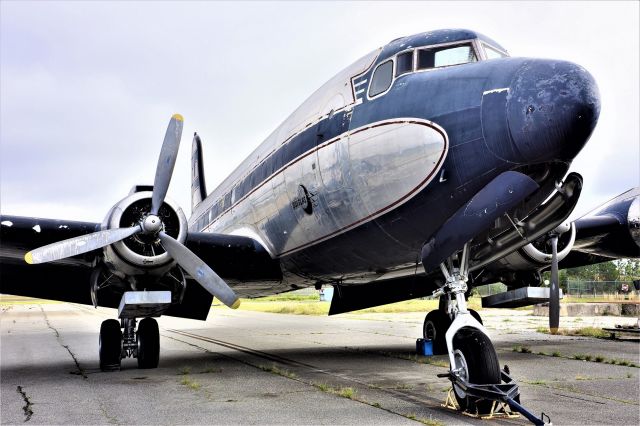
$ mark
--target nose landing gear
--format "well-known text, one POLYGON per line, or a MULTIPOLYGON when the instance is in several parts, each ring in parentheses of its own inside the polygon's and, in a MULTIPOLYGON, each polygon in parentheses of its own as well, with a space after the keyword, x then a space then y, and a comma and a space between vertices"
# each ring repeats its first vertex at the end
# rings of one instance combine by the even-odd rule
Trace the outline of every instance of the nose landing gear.
MULTIPOLYGON (((434 296, 441 296, 440 310, 430 312, 425 320, 424 333, 434 336, 434 348, 444 348, 450 359, 450 371, 438 377, 447 377, 451 381, 457 408, 466 414, 478 416, 495 416, 498 405, 507 405, 510 409, 520 413, 533 423, 539 425, 548 424, 549 418, 543 413, 540 419, 519 404, 519 390, 517 384, 511 379, 506 365, 504 372, 500 370, 497 355, 486 330, 482 324, 478 314, 468 309, 465 295, 467 291, 469 248, 468 242, 462 250, 462 255, 457 267, 453 266, 458 257, 452 257, 448 262, 449 267, 442 262, 440 268, 446 280, 446 284, 434 292, 434 296)), ((448 397, 447 407, 452 398, 448 397)))

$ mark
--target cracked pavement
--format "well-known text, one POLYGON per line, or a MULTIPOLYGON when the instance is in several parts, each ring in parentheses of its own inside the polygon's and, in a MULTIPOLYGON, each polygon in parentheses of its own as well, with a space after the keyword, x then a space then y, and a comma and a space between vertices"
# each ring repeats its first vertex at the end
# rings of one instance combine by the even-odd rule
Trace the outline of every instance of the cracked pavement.
MULTIPOLYGON (((349 314, 332 317, 299 316, 213 309, 208 322, 163 317, 159 321, 161 329, 161 356, 159 369, 139 370, 135 359, 124 359, 122 371, 103 373, 98 368, 98 331, 102 320, 115 317, 115 311, 61 303, 34 304, 24 301, 2 307, 0 315, 0 424, 417 424, 413 419, 444 424, 489 424, 440 407, 449 383, 435 375, 446 371, 444 357, 414 359, 415 339, 421 332, 423 314, 349 314)), ((639 368, 571 359, 574 354, 591 354, 640 364, 638 342, 616 342, 586 338, 547 335, 535 332, 547 319, 529 316, 527 311, 487 310, 480 312, 491 333, 501 364, 508 364, 521 389, 523 404, 535 413, 546 412, 556 424, 640 424, 640 402, 639 368), (526 346, 532 353, 513 352, 513 346, 526 346)), ((637 321, 632 318, 580 318, 581 325, 611 324, 637 321)), ((522 419, 494 420, 490 424, 529 424, 522 419)), ((564 324, 577 321, 563 318, 564 324)))

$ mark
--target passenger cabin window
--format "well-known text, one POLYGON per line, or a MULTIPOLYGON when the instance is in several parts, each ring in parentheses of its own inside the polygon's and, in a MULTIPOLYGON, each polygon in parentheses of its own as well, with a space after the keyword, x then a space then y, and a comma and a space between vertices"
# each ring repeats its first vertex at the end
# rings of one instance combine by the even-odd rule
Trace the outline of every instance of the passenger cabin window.
POLYGON ((397 56, 396 65, 396 69, 395 76, 397 77, 403 74, 410 73, 413 69, 413 50, 408 52, 402 53, 397 56))
POLYGON ((439 47, 441 48, 422 49, 418 51, 418 69, 425 69, 449 66, 472 62, 476 62, 477 58, 473 49, 469 43, 465 45, 439 47))
POLYGON ((393 60, 388 60, 377 67, 373 75, 371 83, 369 89, 369 96, 372 97, 384 92, 389 88, 392 82, 393 76, 393 60))
POLYGON ((506 57, 507 55, 489 46, 485 45, 484 46, 485 52, 487 59, 494 59, 506 57))

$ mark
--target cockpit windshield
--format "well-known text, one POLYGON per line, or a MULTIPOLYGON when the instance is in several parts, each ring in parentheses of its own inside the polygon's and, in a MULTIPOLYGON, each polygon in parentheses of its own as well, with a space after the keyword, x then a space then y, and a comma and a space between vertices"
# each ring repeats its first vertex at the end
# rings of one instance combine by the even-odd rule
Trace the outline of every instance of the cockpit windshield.
MULTIPOLYGON (((369 99, 380 96, 390 90, 395 80, 409 74, 419 71, 425 71, 471 63, 479 61, 509 57, 508 53, 501 48, 490 45, 484 40, 466 40, 457 42, 412 48, 401 51, 379 63, 372 74, 368 95, 369 99)), ((358 93, 356 89, 354 85, 353 91, 358 93)))
POLYGON ((477 57, 471 44, 465 44, 464 45, 437 47, 418 50, 418 70, 456 65, 477 61, 477 57))
POLYGON ((484 51, 485 49, 485 54, 487 59, 496 59, 503 58, 508 56, 506 53, 502 52, 497 49, 493 47, 483 43, 484 51))

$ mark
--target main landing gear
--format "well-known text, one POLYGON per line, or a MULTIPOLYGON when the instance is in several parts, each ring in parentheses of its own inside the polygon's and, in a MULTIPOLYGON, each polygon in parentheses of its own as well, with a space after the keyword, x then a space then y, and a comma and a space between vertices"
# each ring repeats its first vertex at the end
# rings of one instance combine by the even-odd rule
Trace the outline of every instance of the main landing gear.
POLYGON ((457 408, 467 414, 479 416, 494 416, 501 410, 505 412, 512 410, 519 412, 535 424, 545 425, 549 420, 543 413, 542 418, 538 418, 519 404, 519 390, 517 384, 510 378, 508 366, 501 372, 496 352, 477 312, 468 309, 466 299, 469 259, 469 245, 465 243, 460 260, 455 255, 445 263, 439 264, 446 281, 445 285, 433 293, 440 298, 440 306, 438 310, 430 312, 426 317, 423 329, 424 337, 433 340, 434 354, 447 354, 450 362, 450 371, 438 377, 446 377, 451 381, 457 408))
POLYGON ((121 359, 129 357, 138 358, 138 368, 156 368, 159 362, 160 344, 158 323, 154 318, 144 318, 140 321, 136 332, 136 318, 122 318, 121 321, 110 319, 103 321, 100 331, 99 347, 100 369, 104 371, 112 371, 121 369, 121 359))

